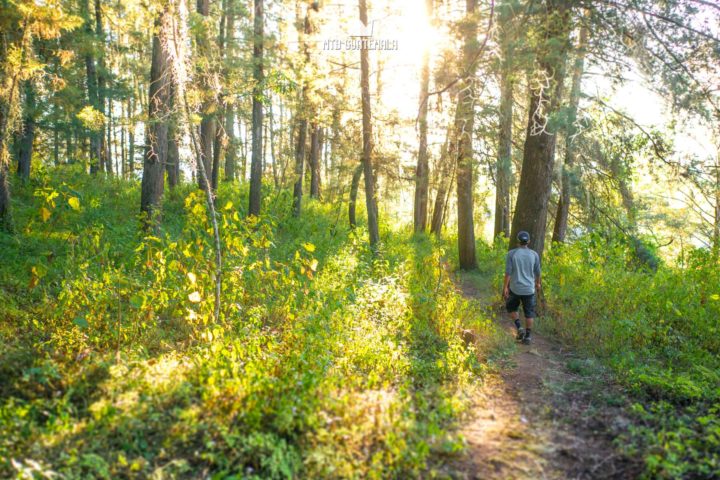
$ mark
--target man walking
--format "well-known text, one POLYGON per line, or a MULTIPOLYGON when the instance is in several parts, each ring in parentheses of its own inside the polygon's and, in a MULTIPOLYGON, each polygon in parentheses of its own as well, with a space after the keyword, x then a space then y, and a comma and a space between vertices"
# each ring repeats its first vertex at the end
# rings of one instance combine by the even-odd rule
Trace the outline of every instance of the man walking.
POLYGON ((506 308, 517 329, 517 339, 526 344, 531 343, 531 333, 535 316, 536 299, 534 294, 541 289, 541 275, 539 254, 528 247, 530 236, 528 232, 522 231, 516 236, 520 246, 509 251, 506 257, 506 265, 503 290, 503 297, 506 302, 506 308), (521 302, 525 319, 525 330, 521 328, 518 311, 521 302))

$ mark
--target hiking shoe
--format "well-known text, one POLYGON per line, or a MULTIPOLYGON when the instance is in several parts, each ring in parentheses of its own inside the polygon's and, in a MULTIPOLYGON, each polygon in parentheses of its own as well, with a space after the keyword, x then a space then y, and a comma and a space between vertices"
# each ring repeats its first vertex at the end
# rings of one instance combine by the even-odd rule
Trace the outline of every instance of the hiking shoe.
POLYGON ((531 343, 531 335, 527 334, 528 335, 524 335, 521 341, 522 341, 523 344, 528 345, 531 343))
POLYGON ((521 341, 523 341, 525 337, 525 329, 521 328, 520 327, 517 331, 516 340, 521 341))

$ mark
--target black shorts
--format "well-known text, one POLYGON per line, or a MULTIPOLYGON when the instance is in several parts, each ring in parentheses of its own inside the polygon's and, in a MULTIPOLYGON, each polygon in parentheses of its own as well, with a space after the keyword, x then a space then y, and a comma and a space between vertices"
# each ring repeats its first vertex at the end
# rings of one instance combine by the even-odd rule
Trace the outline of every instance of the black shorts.
POLYGON ((536 304, 536 299, 535 294, 525 295, 517 295, 510 290, 508 298, 506 302, 506 308, 508 313, 518 312, 521 302, 522 304, 525 318, 535 318, 536 316, 535 310, 536 304))

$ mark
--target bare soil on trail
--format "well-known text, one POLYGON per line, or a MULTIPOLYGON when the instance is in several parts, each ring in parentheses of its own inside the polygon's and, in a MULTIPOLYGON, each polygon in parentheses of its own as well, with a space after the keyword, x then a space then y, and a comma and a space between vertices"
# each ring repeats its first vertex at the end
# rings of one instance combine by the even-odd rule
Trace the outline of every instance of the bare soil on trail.
MULTIPOLYGON (((460 429, 468 444, 465 454, 450 465, 447 472, 452 479, 632 479, 639 475, 639 463, 620 454, 613 444, 613 440, 631 424, 623 414, 627 407, 626 400, 603 374, 591 369, 572 372, 568 365, 585 365, 585 360, 535 330, 532 345, 519 344, 495 372, 488 375, 474 402, 469 421, 460 429)), ((482 285, 487 282, 469 275, 458 278, 458 285, 466 297, 477 299, 492 313, 508 335, 514 337, 516 329, 501 305, 492 305, 493 293, 490 285, 482 285)))

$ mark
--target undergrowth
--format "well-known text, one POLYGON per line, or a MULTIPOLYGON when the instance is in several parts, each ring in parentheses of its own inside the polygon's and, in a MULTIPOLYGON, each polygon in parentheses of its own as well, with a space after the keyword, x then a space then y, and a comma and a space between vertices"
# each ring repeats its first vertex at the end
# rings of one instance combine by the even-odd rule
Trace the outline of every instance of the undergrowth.
POLYGON ((90 179, 67 168, 15 188, 15 235, 0 235, 0 345, 0 477, 125 478, 381 478, 429 475, 464 445, 455 427, 484 368, 482 344, 462 341, 461 331, 471 328, 477 338, 490 337, 493 325, 457 292, 443 264, 443 248, 426 237, 397 232, 386 235, 376 256, 366 247, 365 230, 349 231, 343 224, 336 206, 309 202, 301 219, 292 218, 288 192, 266 195, 265 213, 259 221, 246 220, 243 211, 247 196, 246 189, 224 185, 218 195, 224 259, 221 321, 213 322, 211 238, 202 197, 191 185, 167 194, 161 233, 143 236, 137 228, 138 185, 118 180, 90 179))
POLYGON ((700 249, 691 251, 676 266, 658 265, 656 272, 637 264, 632 247, 618 241, 609 241, 598 236, 590 236, 568 245, 555 245, 544 261, 545 288, 552 313, 543 322, 556 335, 597 357, 608 365, 633 402, 632 410, 635 420, 626 435, 617 442, 629 456, 641 457, 645 465, 645 478, 720 478, 720 299, 720 265, 710 252, 700 249))

